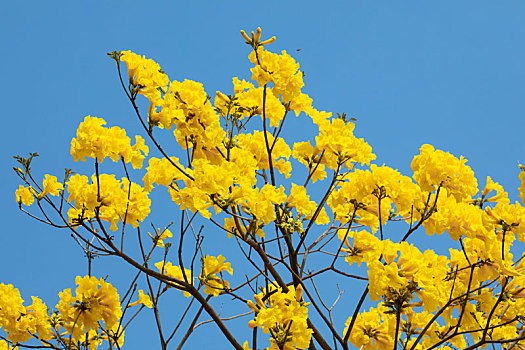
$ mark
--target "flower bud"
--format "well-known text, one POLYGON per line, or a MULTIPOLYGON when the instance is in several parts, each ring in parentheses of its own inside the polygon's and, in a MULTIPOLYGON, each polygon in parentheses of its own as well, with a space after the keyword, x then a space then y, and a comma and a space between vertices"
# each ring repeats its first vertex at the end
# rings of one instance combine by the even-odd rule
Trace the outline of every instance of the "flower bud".
POLYGON ((244 30, 241 30, 240 32, 244 39, 248 42, 252 41, 251 40, 249 36, 248 36, 244 30))
POLYGON ((250 300, 248 300, 247 303, 248 306, 252 311, 257 312, 259 311, 258 307, 250 300))
POLYGON ((216 91, 216 97, 225 102, 227 102, 229 99, 226 95, 219 91, 216 91))
POLYGON ((266 306, 265 305, 261 299, 258 295, 254 295, 254 298, 258 306, 262 309, 266 308, 266 306))
POLYGON ((260 45, 265 45, 273 43, 276 39, 276 37, 275 36, 271 37, 271 38, 260 43, 260 45))
POLYGON ((302 300, 302 296, 303 290, 302 285, 299 284, 295 289, 295 297, 297 301, 301 301, 302 300))

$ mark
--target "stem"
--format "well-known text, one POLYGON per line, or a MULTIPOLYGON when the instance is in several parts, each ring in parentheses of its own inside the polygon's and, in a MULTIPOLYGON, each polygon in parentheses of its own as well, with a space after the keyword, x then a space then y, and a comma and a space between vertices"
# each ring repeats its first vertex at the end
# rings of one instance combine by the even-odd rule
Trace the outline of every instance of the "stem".
POLYGON ((400 320, 401 318, 400 311, 396 311, 396 325, 394 341, 394 345, 393 350, 397 350, 397 342, 399 334, 399 330, 400 320))
MULTIPOLYGON (((199 309, 191 323, 186 333, 179 344, 179 345, 176 350, 181 350, 184 344, 187 340, 193 331, 194 327, 204 308, 203 304, 199 309)), ((206 302, 207 302, 211 299, 212 295, 208 295, 207 299, 206 297, 206 302)))

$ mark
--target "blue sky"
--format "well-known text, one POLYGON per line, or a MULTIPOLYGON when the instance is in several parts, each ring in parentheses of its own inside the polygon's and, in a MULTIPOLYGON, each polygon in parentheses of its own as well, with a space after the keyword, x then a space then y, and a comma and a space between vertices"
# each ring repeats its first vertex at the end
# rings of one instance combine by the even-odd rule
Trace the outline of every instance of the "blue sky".
MULTIPOLYGON (((140 132, 129 104, 119 85, 114 64, 105 54, 114 50, 131 50, 156 60, 173 80, 191 79, 201 82, 212 97, 216 90, 232 93, 231 77, 249 78, 248 49, 239 34, 239 29, 252 30, 261 25, 264 37, 276 35, 278 39, 270 48, 273 52, 285 50, 298 60, 306 74, 304 91, 311 96, 317 109, 348 114, 358 119, 355 133, 372 145, 378 164, 386 164, 410 176, 410 162, 422 144, 429 143, 438 148, 467 158, 482 188, 487 174, 505 187, 513 201, 518 198, 518 162, 525 163, 525 101, 524 97, 525 27, 523 2, 463 1, 370 1, 338 1, 192 2, 169 1, 11 2, 4 4, 0 16, 1 75, 0 94, 2 101, 4 126, 1 130, 1 215, 4 227, 0 242, 2 248, 0 282, 15 284, 28 302, 31 295, 38 295, 52 307, 58 300, 57 294, 61 289, 74 287, 74 277, 87 271, 79 248, 66 232, 45 227, 19 212, 13 195, 20 182, 11 169, 15 164, 11 156, 37 152, 41 155, 34 163, 35 176, 40 179, 47 173, 61 176, 66 166, 84 174, 92 171, 88 164, 75 164, 69 154, 69 144, 85 115, 104 117, 109 124, 124 127, 130 135, 140 132)), ((126 346, 132 350, 156 343, 152 314, 144 314, 136 329, 127 335, 126 346)), ((207 346, 228 347, 212 325, 204 325, 190 339, 186 347, 207 346)), ((114 259, 100 259, 95 262, 95 274, 102 277, 109 273, 114 280, 128 281, 124 265, 114 259)), ((186 303, 176 292, 166 302, 168 324, 186 303)), ((313 138, 309 128, 296 119, 288 136, 295 141, 313 138)), ((206 240, 211 254, 225 239, 211 228, 206 240)), ((349 287, 339 307, 353 310, 354 287, 349 287)), ((246 316, 235 324, 241 337, 249 338, 246 316)), ((172 206, 165 216, 157 215, 158 225, 166 225, 177 212, 172 206)), ((338 314, 341 329, 348 313, 338 314)), ((235 312, 225 309, 222 315, 231 316, 235 312)), ((434 245, 447 245, 435 237, 434 245)), ((232 244, 231 255, 238 254, 232 244)))

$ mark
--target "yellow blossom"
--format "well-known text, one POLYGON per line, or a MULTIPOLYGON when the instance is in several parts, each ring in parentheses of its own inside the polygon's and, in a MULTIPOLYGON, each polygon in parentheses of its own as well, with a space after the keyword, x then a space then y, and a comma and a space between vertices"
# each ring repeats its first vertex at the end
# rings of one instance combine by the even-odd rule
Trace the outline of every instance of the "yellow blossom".
POLYGON ((225 258, 221 255, 217 257, 209 256, 208 255, 202 258, 202 264, 203 264, 201 273, 199 277, 199 281, 203 283, 205 287, 204 293, 214 295, 212 296, 217 296, 223 291, 229 289, 229 283, 222 278, 222 274, 218 276, 223 270, 233 275, 233 270, 230 263, 225 262, 225 258))
POLYGON ((120 318, 122 314, 119 296, 116 289, 109 283, 91 276, 87 276, 83 277, 77 276, 75 281, 77 286, 74 297, 70 289, 66 289, 59 294, 60 300, 56 306, 60 313, 63 321, 65 329, 78 339, 82 332, 98 328, 98 321, 104 321, 106 327, 111 328, 120 318))
MULTIPOLYGON (((191 274, 191 270, 187 269, 184 269, 184 275, 182 269, 178 266, 173 266, 171 262, 161 261, 155 264, 155 265, 159 271, 163 274, 174 278, 178 280, 182 282, 188 281, 186 282, 193 285, 193 278, 191 274)), ((188 291, 184 290, 184 296, 189 297, 192 295, 188 291)))
POLYGON ((131 146, 131 140, 126 134, 125 130, 118 127, 107 128, 103 126, 107 123, 101 118, 86 116, 84 120, 78 127, 76 137, 71 140, 71 154, 76 162, 77 160, 85 161, 87 157, 96 158, 101 164, 106 157, 111 158, 115 163, 122 158, 124 162, 131 163, 134 168, 141 168, 143 160, 148 153, 149 149, 144 143, 144 139, 140 136, 136 136, 136 141, 135 145, 131 146))
POLYGON ((148 235, 155 241, 156 239, 156 246, 160 247, 164 247, 164 243, 163 240, 167 238, 169 238, 173 236, 170 230, 166 228, 161 232, 160 227, 157 231, 155 236, 148 232, 148 235))
POLYGON ((137 227, 140 221, 142 221, 149 215, 151 202, 147 193, 143 188, 124 177, 118 182, 114 175, 100 174, 97 179, 96 173, 92 175, 92 183, 89 185, 87 176, 76 174, 71 176, 67 184, 67 190, 69 193, 68 202, 74 202, 75 208, 68 211, 69 218, 72 223, 77 219, 80 214, 84 214, 84 218, 91 218, 95 216, 95 211, 98 207, 100 219, 111 223, 110 230, 116 231, 118 222, 131 223, 133 227, 137 227))
POLYGON ((46 174, 43 181, 43 190, 38 196, 38 198, 42 198, 48 194, 55 196, 58 196, 61 190, 64 188, 62 184, 58 182, 56 177, 54 176, 48 175, 46 174))
POLYGON ((139 92, 149 99, 150 101, 155 102, 159 100, 161 96, 159 89, 165 89, 169 82, 168 76, 163 72, 158 64, 152 60, 136 54, 130 51, 122 51, 121 53, 120 60, 126 64, 130 81, 136 86, 140 87, 139 92))
POLYGON ((426 144, 420 147, 420 154, 415 156, 411 164, 412 169, 414 173, 413 177, 420 186, 423 191, 430 192, 434 191, 440 186, 447 189, 448 195, 453 195, 458 201, 469 200, 478 191, 477 186, 477 181, 471 168, 465 164, 468 161, 461 156, 459 159, 449 153, 439 150, 435 150, 433 146, 426 144))
POLYGON ((139 298, 138 300, 134 302, 129 304, 128 306, 131 307, 139 304, 143 304, 145 306, 149 308, 152 308, 152 302, 149 295, 144 293, 142 289, 140 289, 139 292, 139 298))
MULTIPOLYGON (((304 349, 308 348, 311 339, 312 331, 307 325, 308 313, 307 307, 310 303, 305 303, 302 299, 302 286, 296 289, 292 286, 288 288, 288 292, 284 293, 281 289, 275 290, 275 287, 271 286, 268 291, 270 295, 264 298, 264 292, 254 296, 259 308, 256 312, 255 319, 249 322, 249 327, 253 328, 257 327, 262 328, 263 332, 271 335, 270 341, 272 350, 283 349, 289 350, 298 349, 304 349), (266 301, 262 301, 263 297, 266 301)), ((255 304, 252 302, 247 304, 254 311, 255 304)))
POLYGON ((37 336, 43 340, 49 340, 51 337, 51 329, 48 321, 47 308, 45 304, 37 297, 32 297, 33 304, 24 308, 23 301, 18 290, 11 285, 6 285, 2 283, 0 286, 0 325, 7 334, 7 340, 16 343, 20 343, 27 342, 33 335, 37 336))
POLYGON ((299 68, 299 64, 289 55, 284 50, 280 55, 267 51, 262 47, 257 48, 257 56, 253 50, 249 57, 250 61, 256 65, 251 69, 252 75, 252 80, 258 81, 259 87, 271 81, 275 85, 271 92, 276 96, 281 96, 283 102, 288 102, 301 93, 301 89, 304 85, 303 80, 303 75, 299 68))
POLYGON ((33 205, 34 201, 35 192, 31 186, 25 187, 23 185, 19 185, 19 188, 15 191, 15 196, 17 203, 21 203, 27 206, 33 205))

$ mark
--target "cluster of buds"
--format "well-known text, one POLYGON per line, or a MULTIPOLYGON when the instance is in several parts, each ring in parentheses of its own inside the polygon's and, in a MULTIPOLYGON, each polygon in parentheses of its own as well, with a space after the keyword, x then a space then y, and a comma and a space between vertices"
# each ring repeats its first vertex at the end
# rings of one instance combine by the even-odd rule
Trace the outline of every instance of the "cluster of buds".
POLYGON ((285 218, 281 223, 281 227, 282 227, 286 230, 291 233, 294 232, 303 233, 303 227, 301 219, 298 216, 295 220, 292 216, 285 218))
POLYGON ((255 33, 252 30, 251 35, 251 39, 246 33, 244 30, 239 31, 243 37, 246 41, 246 45, 247 44, 252 46, 255 51, 260 46, 262 46, 267 45, 273 43, 276 39, 276 37, 274 36, 264 41, 260 42, 262 32, 260 27, 258 27, 255 33))

